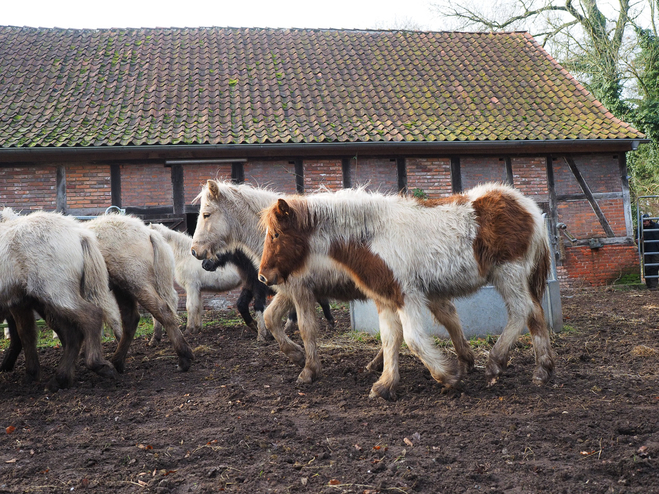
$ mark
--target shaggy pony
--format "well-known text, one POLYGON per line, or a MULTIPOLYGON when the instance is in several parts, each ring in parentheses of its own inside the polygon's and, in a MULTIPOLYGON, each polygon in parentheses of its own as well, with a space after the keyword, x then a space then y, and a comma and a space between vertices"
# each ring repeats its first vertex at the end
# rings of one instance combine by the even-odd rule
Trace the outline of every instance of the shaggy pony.
POLYGON ((507 366, 510 349, 526 324, 533 337, 536 360, 533 381, 539 384, 546 383, 552 375, 554 362, 541 303, 550 263, 547 235, 542 215, 536 203, 508 185, 484 184, 464 193, 437 200, 426 200, 354 190, 281 198, 263 213, 262 224, 266 231, 264 250, 260 267, 260 279, 270 285, 286 285, 289 279, 303 277, 321 265, 333 265, 335 270, 347 273, 363 293, 374 300, 379 309, 381 334, 384 356, 384 373, 372 388, 371 396, 393 397, 398 380, 398 350, 403 339, 410 349, 426 366, 437 381, 450 386, 460 381, 460 371, 445 358, 423 326, 422 306, 446 305, 446 300, 471 293, 487 283, 493 284, 505 301, 509 317, 505 329, 490 353, 486 369, 488 380, 492 385, 507 366))

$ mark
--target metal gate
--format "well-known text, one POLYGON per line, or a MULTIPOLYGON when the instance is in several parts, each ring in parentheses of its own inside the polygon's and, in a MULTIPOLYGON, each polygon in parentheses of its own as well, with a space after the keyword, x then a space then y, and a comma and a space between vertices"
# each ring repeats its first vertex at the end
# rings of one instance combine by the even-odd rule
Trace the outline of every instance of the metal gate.
POLYGON ((646 275, 647 268, 655 268, 659 267, 659 259, 652 259, 651 256, 656 256, 659 258, 659 241, 659 195, 650 195, 646 196, 640 196, 637 200, 637 240, 640 262, 640 274, 642 279, 658 279, 659 275, 655 274, 646 275), (655 237, 647 234, 657 232, 656 240, 645 236, 655 237), (648 226, 643 225, 644 220, 650 220, 651 224, 648 226))

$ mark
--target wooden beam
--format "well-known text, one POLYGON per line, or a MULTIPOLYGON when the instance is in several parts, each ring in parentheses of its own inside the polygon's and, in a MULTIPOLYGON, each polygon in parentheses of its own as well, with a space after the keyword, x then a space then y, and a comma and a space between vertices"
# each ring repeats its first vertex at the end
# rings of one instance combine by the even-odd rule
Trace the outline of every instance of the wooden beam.
POLYGON ((111 205, 117 206, 121 208, 122 204, 121 193, 121 165, 117 164, 112 164, 110 167, 111 196, 111 205))
POLYGON ((63 165, 58 165, 56 173, 56 211, 63 213, 67 213, 67 201, 66 178, 66 167, 63 165))
POLYGON ((618 160, 622 190, 623 204, 626 229, 626 233, 628 237, 634 237, 633 218, 632 220, 631 201, 627 167, 626 160, 626 152, 621 152, 618 156, 618 160))
POLYGON ((294 160, 295 172, 295 176, 296 192, 299 194, 304 194, 304 167, 303 160, 300 158, 294 160))
POLYGON ((505 162, 506 182, 507 183, 511 185, 514 185, 514 179, 512 167, 512 160, 510 156, 508 156, 504 158, 505 162))
POLYGON ((351 158, 342 158, 342 170, 343 184, 343 188, 352 188, 351 175, 351 158))
POLYGON ((398 192, 405 194, 407 193, 407 179, 406 158, 396 158, 397 169, 398 187, 398 192))
POLYGON ((171 167, 171 175, 173 198, 173 210, 174 214, 183 214, 185 209, 185 193, 184 178, 183 165, 179 164, 173 164, 171 167))
POLYGON ((557 206, 558 202, 555 187, 555 183, 553 167, 553 159, 547 156, 546 161, 547 189, 548 189, 548 206, 549 212, 548 216, 549 224, 549 233, 552 250, 555 254, 555 259, 557 263, 562 260, 561 250, 559 247, 559 236, 557 227, 558 223, 558 210, 557 206))
POLYGON ((231 162, 231 178, 233 183, 237 184, 241 184, 245 182, 244 173, 244 165, 242 161, 238 162, 231 162))
POLYGON ((601 210, 590 189, 580 172, 573 158, 569 155, 565 155, 564 159, 568 165, 590 204, 593 210, 598 218, 601 225, 605 232, 607 237, 614 237, 614 233, 605 216, 601 210))
POLYGON ((456 156, 451 157, 450 170, 452 189, 452 193, 458 193, 462 192, 461 170, 460 161, 460 157, 456 156))
MULTIPOLYGON (((607 193, 593 193, 593 197, 600 200, 613 199, 624 199, 624 196, 622 192, 611 192, 607 193)), ((557 196, 558 201, 572 201, 583 200, 587 199, 586 194, 563 194, 557 196)))

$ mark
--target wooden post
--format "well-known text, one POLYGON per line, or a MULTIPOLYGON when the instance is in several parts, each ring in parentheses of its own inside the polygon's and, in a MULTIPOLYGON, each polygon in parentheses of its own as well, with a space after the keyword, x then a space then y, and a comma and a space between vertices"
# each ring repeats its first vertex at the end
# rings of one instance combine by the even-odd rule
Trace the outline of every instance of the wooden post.
POLYGON ((58 165, 56 173, 56 211, 63 213, 67 213, 67 201, 66 178, 66 167, 63 165, 58 165))
POLYGON ((304 194, 304 165, 302 159, 295 159, 294 163, 295 169, 295 174, 296 192, 300 194, 304 194))
POLYGON ((397 169, 398 187, 398 192, 403 194, 407 194, 407 179, 406 158, 396 158, 397 169))
POLYGON ((566 155, 564 158, 580 186, 590 204, 607 236, 610 238, 615 236, 614 233, 607 220, 600 208, 591 191, 585 180, 581 174, 574 160, 570 155, 566 155))
POLYGON ((122 204, 121 195, 121 165, 116 164, 112 164, 110 168, 111 194, 111 205, 121 208, 122 204))
POLYGON ((352 188, 351 175, 351 158, 342 158, 342 168, 343 188, 352 188))
POLYGON ((231 165, 232 168, 231 173, 232 182, 236 184, 241 184, 245 182, 244 175, 244 167, 243 162, 233 162, 231 165))
POLYGON ((459 157, 451 157, 450 170, 452 189, 452 193, 458 193, 462 192, 461 170, 459 157))
POLYGON ((558 203, 555 188, 555 183, 553 167, 553 160, 549 155, 546 159, 547 191, 548 189, 549 227, 549 239, 552 245, 552 249, 555 254, 557 264, 562 260, 561 249, 559 245, 560 240, 557 227, 558 221, 558 203))
POLYGON ((185 213, 185 195, 183 166, 180 164, 173 164, 171 167, 171 177, 173 189, 173 213, 176 215, 180 215, 185 213))
POLYGON ((514 178, 512 168, 512 161, 510 157, 509 156, 504 158, 505 162, 506 181, 510 186, 514 185, 514 178))
POLYGON ((621 151, 618 157, 618 162, 619 166, 623 199, 623 204, 627 237, 634 238, 633 221, 632 216, 631 205, 630 190, 628 178, 628 172, 626 162, 626 153, 621 151))

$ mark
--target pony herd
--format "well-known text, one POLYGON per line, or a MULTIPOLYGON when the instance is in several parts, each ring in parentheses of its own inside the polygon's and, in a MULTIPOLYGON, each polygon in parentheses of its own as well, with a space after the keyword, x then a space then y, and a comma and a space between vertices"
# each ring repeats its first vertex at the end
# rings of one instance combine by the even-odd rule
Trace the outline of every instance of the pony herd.
POLYGON ((526 325, 532 335, 536 360, 533 381, 544 385, 553 374, 554 360, 541 303, 549 267, 549 250, 543 219, 536 204, 509 186, 488 183, 461 194, 433 201, 350 189, 299 196, 283 196, 267 189, 209 179, 199 195, 200 214, 193 238, 159 224, 148 227, 138 218, 112 214, 83 223, 60 214, 39 212, 20 217, 8 208, 0 211, 0 317, 10 320, 11 343, 0 366, 0 371, 11 370, 22 348, 25 353, 27 379, 39 380, 35 310, 60 337, 64 355, 48 388, 55 389, 72 384, 76 358, 82 350, 86 367, 110 379, 125 370, 125 359, 139 320, 138 303, 155 317, 152 345, 160 340, 163 327, 178 356, 178 369, 188 371, 194 356, 178 326, 176 282, 186 290, 187 332, 196 332, 201 328, 202 291, 222 292, 243 287, 237 306, 247 325, 257 333, 259 341, 274 337, 283 353, 301 368, 299 383, 311 383, 322 375, 317 346, 319 323, 315 307, 319 302, 329 323, 334 324, 327 300, 374 300, 378 310, 382 348, 366 369, 382 372, 369 396, 396 399, 399 351, 403 340, 442 385, 453 386, 474 367, 474 356, 464 335, 452 299, 473 292, 488 282, 494 285, 506 303, 509 322, 489 355, 485 374, 492 385, 506 368, 512 346, 526 325), (445 357, 422 325, 424 307, 448 330, 457 355, 457 363, 445 357), (102 357, 101 339, 103 322, 112 328, 119 345, 109 362, 102 357), (297 322, 303 348, 289 338, 290 327, 297 322), (250 316, 248 306, 254 298, 256 321, 250 316), (265 309, 268 294, 274 297, 265 309))

